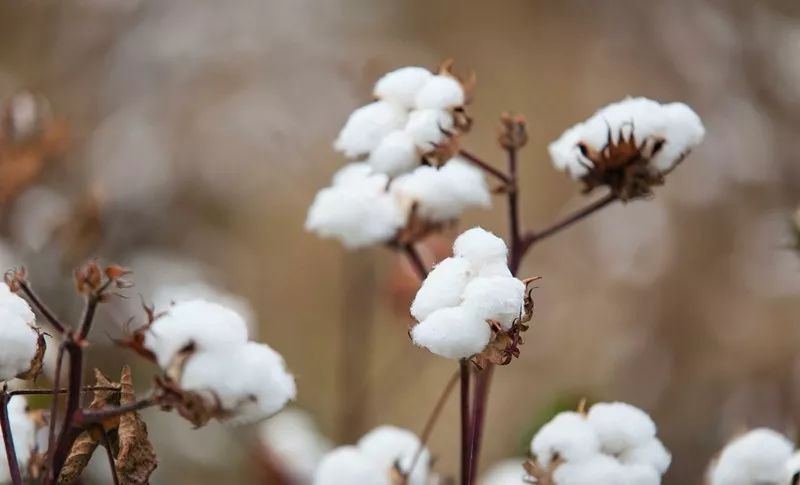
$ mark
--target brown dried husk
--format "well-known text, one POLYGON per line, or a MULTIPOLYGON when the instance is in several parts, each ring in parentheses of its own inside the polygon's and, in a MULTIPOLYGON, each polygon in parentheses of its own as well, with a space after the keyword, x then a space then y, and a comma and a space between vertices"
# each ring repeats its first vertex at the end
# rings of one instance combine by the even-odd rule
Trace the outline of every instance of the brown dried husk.
MULTIPOLYGON (((131 412, 121 415, 117 432, 119 449, 116 459, 116 464, 121 485, 140 485, 149 483, 149 477, 158 465, 158 460, 153 447, 148 438, 147 427, 138 412, 131 412)), ((122 371, 120 382, 121 386, 120 405, 132 404, 136 400, 129 366, 125 366, 122 371)))

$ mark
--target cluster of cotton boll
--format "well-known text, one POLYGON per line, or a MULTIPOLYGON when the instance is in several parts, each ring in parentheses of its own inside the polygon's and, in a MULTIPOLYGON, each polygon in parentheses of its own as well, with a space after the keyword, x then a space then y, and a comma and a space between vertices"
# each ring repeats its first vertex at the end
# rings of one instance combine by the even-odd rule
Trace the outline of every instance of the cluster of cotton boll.
POLYGON ((324 456, 315 473, 313 485, 391 485, 398 482, 394 479, 401 475, 407 476, 407 485, 426 485, 430 477, 431 457, 427 448, 421 446, 419 438, 413 433, 407 430, 391 426, 380 426, 363 436, 356 445, 338 447, 324 456))
POLYGON ((258 421, 277 413, 297 394, 293 376, 288 372, 282 356, 265 344, 248 341, 247 324, 242 316, 227 307, 200 299, 176 303, 144 329, 144 347, 154 356, 157 363, 183 390, 203 395, 210 392, 220 408, 220 418, 234 424, 258 421))
POLYGON ((543 481, 547 476, 556 485, 660 485, 662 475, 670 465, 671 455, 656 436, 656 426, 650 417, 640 409, 625 403, 596 403, 587 413, 573 412, 560 413, 538 431, 531 443, 531 451, 534 458, 527 468, 533 477, 543 481))
POLYGON ((334 174, 332 185, 318 192, 308 214, 305 228, 322 236, 337 238, 350 249, 391 241, 413 216, 431 225, 455 219, 467 208, 490 206, 491 197, 482 172, 455 154, 455 150, 441 149, 460 134, 459 121, 467 95, 461 82, 447 72, 436 74, 420 67, 405 67, 387 74, 376 83, 374 93, 377 101, 358 109, 351 115, 335 142, 334 147, 355 161, 334 174), (425 159, 436 159, 434 165, 422 165, 425 159))
POLYGON ((10 291, 9 287, 4 283, 0 283, 0 338, 0 381, 5 381, 15 378, 21 378, 26 379, 35 377, 41 369, 45 343, 41 331, 35 326, 35 316, 27 301, 10 291))
POLYGON ((610 165, 625 165, 636 160, 644 160, 653 174, 663 174, 672 170, 704 137, 705 129, 698 115, 685 103, 672 103, 664 104, 642 97, 625 99, 602 108, 587 120, 568 129, 548 148, 555 167, 567 172, 575 179, 584 179, 599 170, 604 170, 610 165))
MULTIPOLYGON (((21 470, 25 470, 33 452, 36 447, 36 424, 27 411, 27 401, 22 397, 18 396, 9 400, 7 405, 8 417, 18 463, 21 470)), ((7 455, 4 451, 0 453, 0 483, 11 483, 12 479, 10 475, 7 455)), ((3 439, 3 433, 0 429, 0 439, 3 439)))
POLYGON ((430 272, 417 293, 411 307, 411 314, 419 323, 412 328, 411 336, 415 344, 425 348, 438 355, 449 358, 467 358, 482 351, 488 344, 492 336, 491 323, 504 330, 510 330, 514 323, 523 313, 525 293, 525 283, 512 276, 507 264, 507 246, 501 238, 477 226, 461 234, 454 242, 453 256, 443 260, 430 272))
POLYGON ((793 443, 780 433, 766 428, 757 428, 737 437, 727 444, 718 457, 710 466, 707 480, 710 485, 793 485, 797 483, 800 476, 800 453, 796 453, 793 443))

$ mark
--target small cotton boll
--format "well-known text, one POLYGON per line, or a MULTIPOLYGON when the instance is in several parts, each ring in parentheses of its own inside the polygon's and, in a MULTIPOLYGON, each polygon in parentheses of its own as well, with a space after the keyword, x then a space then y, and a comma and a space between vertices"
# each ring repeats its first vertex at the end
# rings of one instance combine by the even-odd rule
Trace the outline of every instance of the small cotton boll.
POLYGON ((463 293, 463 305, 467 310, 475 313, 480 319, 497 321, 505 330, 509 330, 515 320, 522 315, 525 295, 525 283, 513 277, 493 276, 495 277, 477 277, 470 281, 463 293))
POLYGON ((566 462, 557 467, 553 476, 555 485, 635 485, 629 482, 625 468, 614 459, 606 455, 598 454, 580 462, 566 462))
POLYGON ((6 306, 0 308, 0 381, 6 381, 26 372, 30 369, 37 352, 39 335, 36 330, 20 317, 19 313, 6 306))
POLYGON ((210 391, 216 395, 223 409, 233 414, 225 421, 231 424, 245 424, 266 418, 280 411, 287 402, 296 397, 296 386, 293 376, 289 374, 282 356, 265 344, 249 342, 242 345, 224 348, 218 348, 193 354, 185 363, 180 380, 181 389, 196 392, 210 391))
POLYGON ((310 483, 316 469, 321 459, 331 448, 329 441, 319 433, 310 416, 306 413, 297 409, 287 409, 272 418, 263 422, 259 427, 259 436, 260 440, 270 453, 276 457, 283 471, 291 475, 292 483, 310 483))
POLYGON ((491 335, 491 330, 488 324, 470 312, 461 307, 452 307, 438 310, 432 313, 424 320, 412 328, 411 333, 412 339, 417 346, 425 347, 434 354, 453 359, 467 358, 482 351, 489 342, 491 335))
POLYGON ((449 131, 453 129, 453 117, 449 112, 437 109, 425 109, 413 111, 409 115, 405 130, 413 139, 418 148, 424 153, 429 152, 434 149, 436 145, 443 143, 449 131))
POLYGON ((621 453, 618 458, 622 464, 637 464, 646 465, 654 469, 661 474, 665 473, 671 462, 671 455, 659 439, 653 438, 645 443, 634 448, 630 448, 621 453))
POLYGON ((401 130, 397 130, 388 134, 370 154, 367 161, 372 168, 377 172, 392 175, 397 175, 411 170, 419 164, 420 158, 414 140, 410 134, 401 130))
POLYGON ((492 466, 484 473, 478 483, 485 485, 530 485, 523 478, 527 475, 522 465, 526 460, 522 458, 505 460, 492 466))
POLYGON ((464 90, 460 82, 451 76, 445 75, 437 75, 430 78, 422 87, 418 93, 415 100, 415 105, 417 109, 448 109, 458 107, 463 105, 465 101, 465 95, 464 90))
POLYGON ((603 451, 609 454, 616 455, 646 443, 656 436, 656 427, 650 416, 637 407, 621 402, 612 403, 597 403, 590 408, 587 417, 587 421, 595 431, 600 441, 603 451))
POLYGON ((374 429, 365 435, 358 441, 357 446, 362 453, 383 468, 387 474, 397 462, 401 471, 408 474, 408 485, 423 485, 427 483, 430 464, 430 453, 427 448, 423 447, 413 470, 409 471, 420 444, 419 438, 413 433, 407 430, 391 426, 381 426, 374 429))
POLYGON ((729 443, 723 450, 710 476, 710 485, 746 485, 779 483, 785 472, 785 467, 793 452, 793 444, 781 434, 767 428, 759 428, 737 438, 729 443))
POLYGON ((384 101, 376 101, 354 111, 349 117, 334 143, 334 148, 350 158, 354 158, 365 155, 378 146, 382 139, 391 132, 402 128, 406 123, 408 117, 405 109, 398 104, 384 101))
POLYGON ((412 108, 418 93, 422 88, 434 75, 428 70, 421 67, 403 67, 386 74, 376 82, 373 92, 375 97, 384 100, 393 102, 406 108, 412 108))
POLYGON ((588 460, 599 453, 600 445, 596 434, 583 415, 576 412, 562 412, 557 415, 538 431, 531 442, 531 451, 535 456, 538 463, 544 467, 549 467, 556 456, 568 462, 580 462, 588 460))
POLYGON ((506 262, 508 250, 505 241, 493 234, 479 227, 475 227, 468 230, 463 233, 455 240, 453 248, 454 255, 462 257, 471 262, 478 272, 484 265, 495 264, 500 264, 506 262))
POLYGON ((8 310, 17 316, 25 322, 31 324, 35 323, 35 316, 30 306, 27 301, 11 291, 6 283, 0 281, 0 307, 8 310))
POLYGON ((314 475, 313 485, 391 485, 389 472, 360 452, 358 448, 351 446, 342 446, 325 455, 314 475))
POLYGON ((461 302, 461 295, 472 273, 470 264, 464 258, 448 257, 434 267, 423 282, 415 297, 410 310, 412 316, 418 321, 422 321, 435 311, 443 308, 458 306, 461 302))
POLYGON ((144 346, 156 355, 157 362, 162 369, 166 369, 177 353, 191 344, 196 352, 246 343, 248 336, 246 321, 236 312, 224 306, 201 299, 196 299, 177 303, 171 307, 146 330, 144 346))

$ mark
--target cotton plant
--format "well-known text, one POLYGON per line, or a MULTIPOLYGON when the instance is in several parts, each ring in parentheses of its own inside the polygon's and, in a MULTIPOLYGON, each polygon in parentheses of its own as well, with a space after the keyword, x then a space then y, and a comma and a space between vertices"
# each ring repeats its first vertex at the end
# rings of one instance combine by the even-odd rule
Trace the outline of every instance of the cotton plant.
POLYGON ((531 441, 530 450, 533 458, 524 464, 530 480, 542 485, 658 485, 671 462, 671 456, 657 436, 656 424, 644 411, 629 404, 618 402, 596 403, 588 411, 564 412, 558 414, 538 431, 531 441))
POLYGON ((728 443, 709 467, 706 481, 708 485, 796 485, 800 476, 800 459, 792 442, 779 432, 766 428, 757 428, 735 438, 728 443))
POLYGON ((394 485, 400 483, 411 485, 427 485, 431 475, 430 470, 432 462, 430 452, 413 432, 397 427, 385 425, 376 428, 366 434, 354 445, 341 446, 327 453, 320 462, 313 479, 313 485, 394 485))

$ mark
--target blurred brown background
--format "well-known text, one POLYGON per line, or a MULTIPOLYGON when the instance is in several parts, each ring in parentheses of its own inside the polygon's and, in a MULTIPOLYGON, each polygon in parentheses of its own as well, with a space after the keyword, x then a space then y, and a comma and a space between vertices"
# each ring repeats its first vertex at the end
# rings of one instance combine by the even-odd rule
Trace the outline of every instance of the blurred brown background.
MULTIPOLYGON (((764 424, 792 433, 800 427, 800 361, 797 357, 800 261, 791 250, 789 223, 800 184, 797 137, 800 127, 800 4, 793 1, 432 1, 119 0, 29 1, 0 3, 0 95, 5 98, 24 88, 48 98, 51 112, 69 125, 70 142, 67 154, 3 209, 2 228, 9 264, 27 263, 37 284, 62 314, 80 311, 69 290, 69 267, 91 254, 133 266, 141 295, 150 300, 157 285, 195 281, 240 296, 251 309, 259 337, 284 354, 299 383, 299 406, 312 413, 324 433, 339 442, 355 439, 374 425, 391 423, 418 431, 455 365, 409 345, 406 308, 414 288, 397 255, 381 248, 349 254, 337 243, 304 233, 303 222, 313 195, 345 161, 329 146, 350 111, 368 100, 373 81, 385 71, 407 64, 433 66, 448 56, 477 72, 479 82, 471 112, 476 122, 465 146, 499 165, 504 162, 494 144, 496 119, 506 109, 528 116, 531 140, 522 157, 524 223, 534 228, 583 203, 576 185, 550 166, 545 147, 564 130, 605 104, 630 94, 687 102, 701 115, 709 132, 705 142, 650 200, 613 208, 531 251, 521 275, 542 275, 535 319, 519 360, 495 373, 482 465, 521 454, 534 429, 558 406, 576 404, 579 398, 629 401, 651 412, 674 459, 664 483, 697 484, 708 460, 735 431, 764 424)), ((179 418, 150 412, 147 418, 162 461, 153 483, 252 483, 259 477, 245 433, 216 426, 193 432, 179 418)), ((441 472, 456 470, 457 410, 453 399, 430 442, 441 472)), ((502 234, 505 230, 504 203, 498 198, 492 211, 470 213, 460 227, 478 224, 502 234)), ((135 293, 129 302, 104 309, 105 332, 115 336, 129 315, 140 314, 135 293)), ((112 369, 131 356, 113 350, 99 330, 93 364, 112 369)), ((136 380, 144 387, 155 370, 143 365, 136 380)))

